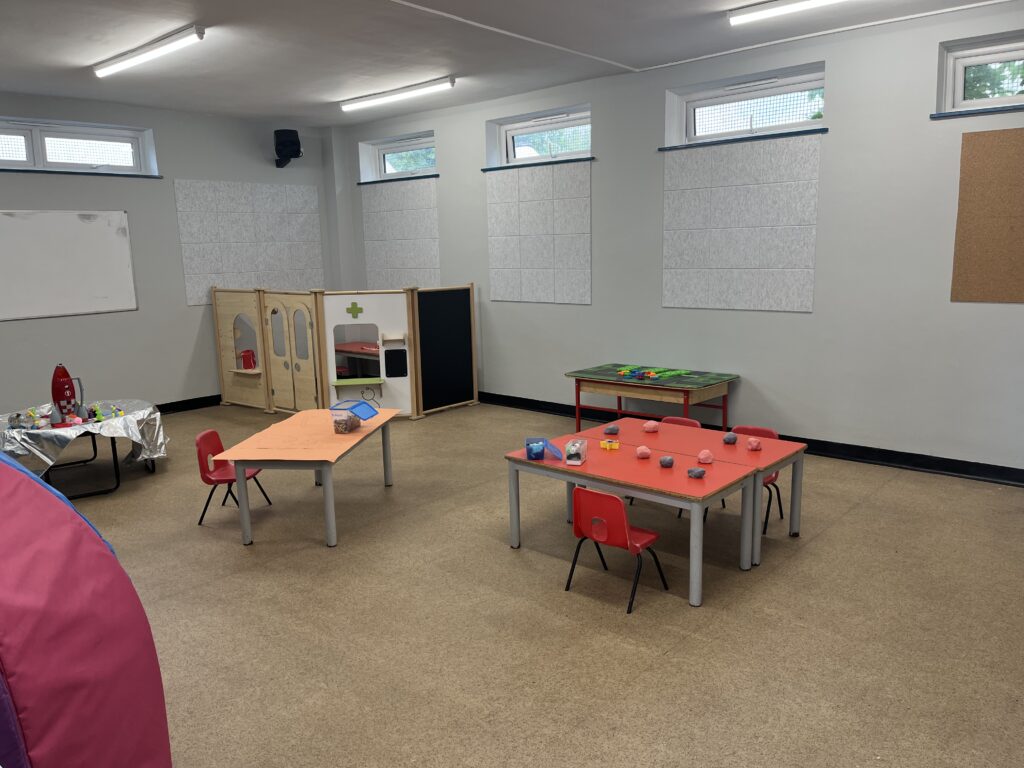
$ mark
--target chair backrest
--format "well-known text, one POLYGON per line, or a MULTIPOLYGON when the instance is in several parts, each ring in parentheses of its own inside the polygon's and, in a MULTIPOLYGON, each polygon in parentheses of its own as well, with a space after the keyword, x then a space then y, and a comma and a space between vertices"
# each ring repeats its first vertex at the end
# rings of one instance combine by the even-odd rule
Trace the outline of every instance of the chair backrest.
POLYGON ((735 433, 754 437, 779 439, 779 433, 771 428, 757 426, 743 425, 732 427, 731 431, 735 433))
POLYGON ((696 428, 702 428, 701 423, 697 420, 685 417, 671 416, 666 416, 661 419, 663 424, 671 424, 696 428))
MULTIPOLYGON (((210 457, 223 452, 222 442, 217 431, 213 430, 205 430, 196 436, 196 445, 200 476, 205 484, 217 484, 211 475, 210 457)), ((213 470, 227 465, 228 462, 221 460, 213 460, 213 470)))
POLYGON ((576 486, 573 493, 573 526, 574 534, 577 538, 584 537, 609 546, 630 549, 629 525, 624 502, 620 497, 610 494, 576 486))

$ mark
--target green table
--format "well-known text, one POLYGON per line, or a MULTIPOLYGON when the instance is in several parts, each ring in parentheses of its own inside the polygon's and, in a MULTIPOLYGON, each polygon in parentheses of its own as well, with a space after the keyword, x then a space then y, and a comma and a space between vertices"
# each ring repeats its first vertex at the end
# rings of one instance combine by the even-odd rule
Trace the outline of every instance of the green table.
POLYGON ((723 431, 728 426, 728 383, 740 379, 734 374, 611 363, 569 372, 564 375, 575 380, 576 431, 580 430, 582 392, 616 396, 616 408, 588 406, 594 410, 616 413, 619 418, 626 415, 658 418, 660 415, 624 410, 622 406, 622 397, 683 404, 683 416, 689 417, 690 406, 700 403, 705 407, 721 410, 723 431), (708 402, 719 398, 720 403, 708 402))

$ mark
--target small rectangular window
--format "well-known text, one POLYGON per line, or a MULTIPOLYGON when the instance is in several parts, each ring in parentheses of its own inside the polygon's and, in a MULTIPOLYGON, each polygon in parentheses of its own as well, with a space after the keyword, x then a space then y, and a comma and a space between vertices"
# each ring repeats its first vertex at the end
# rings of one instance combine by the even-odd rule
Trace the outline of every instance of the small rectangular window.
POLYGON ((436 172, 436 151, 433 136, 394 141, 377 145, 378 166, 380 178, 393 178, 397 177, 428 174, 436 172))
POLYGON ((541 117, 529 121, 503 126, 506 164, 586 156, 591 154, 591 119, 589 111, 580 113, 541 117))
POLYGON ((686 140, 699 140, 759 133, 813 126, 824 118, 824 86, 823 77, 819 74, 809 78, 805 76, 785 79, 775 78, 732 86, 688 97, 685 102, 686 140))
POLYGON ((123 168, 136 168, 136 154, 132 140, 105 140, 78 138, 67 136, 44 135, 44 145, 47 164, 82 165, 97 168, 108 166, 123 168))
POLYGON ((1024 38, 1015 41, 986 45, 980 44, 967 47, 955 44, 944 45, 945 67, 945 81, 943 110, 948 111, 983 108, 1017 104, 1024 104, 1024 38))
POLYGON ((31 170, 56 170, 70 172, 89 172, 156 175, 157 170, 151 130, 144 129, 63 122, 42 123, 18 118, 0 118, 0 167, 19 168, 31 170))
POLYGON ((8 130, 0 129, 0 163, 27 164, 31 162, 29 134, 20 132, 16 133, 8 130))

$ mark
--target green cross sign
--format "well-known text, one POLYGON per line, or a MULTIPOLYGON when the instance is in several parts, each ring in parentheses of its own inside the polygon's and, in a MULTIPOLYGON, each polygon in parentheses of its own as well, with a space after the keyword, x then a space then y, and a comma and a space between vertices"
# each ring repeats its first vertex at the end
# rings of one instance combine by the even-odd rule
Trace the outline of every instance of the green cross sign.
POLYGON ((358 305, 354 300, 349 307, 345 311, 351 315, 354 319, 358 319, 359 314, 360 314, 365 310, 358 305))

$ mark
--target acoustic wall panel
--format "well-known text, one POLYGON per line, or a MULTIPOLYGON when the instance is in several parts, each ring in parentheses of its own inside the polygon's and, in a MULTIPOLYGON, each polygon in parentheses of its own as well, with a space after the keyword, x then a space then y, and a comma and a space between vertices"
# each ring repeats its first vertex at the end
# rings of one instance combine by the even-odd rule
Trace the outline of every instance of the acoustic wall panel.
POLYGON ((367 270, 367 288, 372 289, 398 289, 410 287, 439 287, 440 273, 438 219, 436 203, 436 177, 365 184, 361 186, 363 207, 364 250, 367 270))
POLYGON ((663 306, 676 307, 811 312, 813 305, 814 268, 820 135, 813 135, 691 147, 665 153, 664 197, 663 306))
POLYGON ((591 295, 591 201, 590 160, 576 162, 504 168, 487 172, 488 253, 490 276, 490 300, 495 301, 589 304, 591 295))

